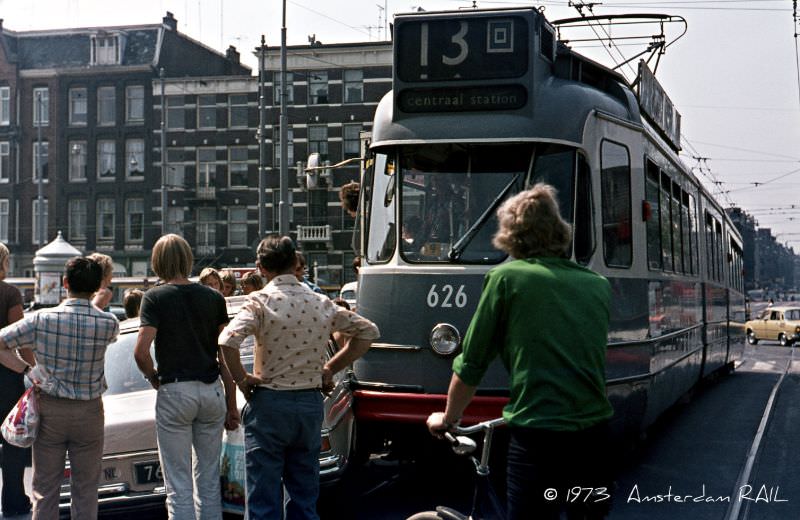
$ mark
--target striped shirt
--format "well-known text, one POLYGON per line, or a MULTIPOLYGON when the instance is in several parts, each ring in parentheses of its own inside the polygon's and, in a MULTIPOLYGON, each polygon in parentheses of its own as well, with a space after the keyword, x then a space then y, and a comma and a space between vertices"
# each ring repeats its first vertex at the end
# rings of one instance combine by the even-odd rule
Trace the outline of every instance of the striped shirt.
POLYGON ((56 307, 41 310, 0 330, 0 338, 7 348, 30 348, 36 353, 37 363, 41 364, 54 384, 53 389, 49 393, 58 397, 77 400, 88 400, 100 397, 107 387, 104 375, 104 361, 107 346, 116 339, 119 333, 119 324, 113 314, 96 309, 87 299, 69 298, 56 307))

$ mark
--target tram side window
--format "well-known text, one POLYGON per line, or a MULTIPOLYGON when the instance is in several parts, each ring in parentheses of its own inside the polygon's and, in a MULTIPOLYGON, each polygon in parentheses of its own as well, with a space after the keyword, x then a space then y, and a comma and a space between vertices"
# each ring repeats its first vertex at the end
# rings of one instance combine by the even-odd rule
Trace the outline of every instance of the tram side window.
POLYGON ((660 180, 661 182, 660 205, 661 209, 660 216, 661 238, 663 269, 666 271, 673 271, 672 234, 671 213, 670 209, 671 205, 670 197, 671 181, 668 175, 662 172, 660 180))
POLYGON ((681 190, 678 184, 673 181, 672 186, 671 211, 672 235, 673 244, 672 245, 674 260, 674 272, 685 272, 683 264, 683 260, 681 220, 681 190))
POLYGON ((695 253, 691 248, 690 237, 691 239, 691 230, 689 210, 689 198, 688 193, 682 190, 681 193, 681 217, 682 241, 683 261, 684 273, 691 274, 692 272, 692 257, 695 253))
POLYGON ((367 260, 371 262, 387 262, 392 256, 395 248, 396 240, 395 207, 395 193, 396 181, 394 161, 383 154, 376 154, 374 162, 373 182, 370 193, 370 212, 367 235, 367 260))
POLYGON ((707 273, 708 279, 713 280, 715 277, 715 267, 716 263, 715 256, 714 238, 713 225, 713 218, 707 211, 705 214, 705 235, 706 251, 707 273))
POLYGON ((660 221, 661 211, 659 201, 659 169, 654 163, 648 160, 646 164, 646 175, 645 194, 646 202, 649 207, 649 215, 645 215, 646 221, 647 247, 648 264, 650 269, 659 270, 662 268, 662 253, 660 221))
POLYGON ((724 248, 722 230, 721 224, 718 220, 714 219, 715 229, 715 243, 716 275, 715 280, 721 283, 724 279, 724 267, 723 256, 724 248))
POLYGON ((580 153, 577 157, 577 173, 575 189, 575 203, 574 236, 573 234, 575 258, 577 262, 586 265, 590 260, 595 248, 593 218, 593 206, 591 194, 591 179, 589 167, 584 157, 580 153))
POLYGON ((697 214, 695 199, 691 194, 688 194, 689 215, 690 229, 690 246, 692 253, 691 272, 696 275, 700 273, 699 266, 699 259, 700 253, 698 243, 699 231, 698 227, 697 214))
POLYGON ((733 243, 731 247, 732 253, 732 262, 733 266, 731 270, 731 278, 732 280, 731 285, 736 289, 741 291, 744 289, 743 280, 743 252, 737 243, 733 243))
POLYGON ((601 152, 601 188, 604 255, 606 265, 616 267, 630 267, 632 260, 631 201, 630 182, 630 158, 627 148, 618 144, 608 141, 603 141, 601 152))

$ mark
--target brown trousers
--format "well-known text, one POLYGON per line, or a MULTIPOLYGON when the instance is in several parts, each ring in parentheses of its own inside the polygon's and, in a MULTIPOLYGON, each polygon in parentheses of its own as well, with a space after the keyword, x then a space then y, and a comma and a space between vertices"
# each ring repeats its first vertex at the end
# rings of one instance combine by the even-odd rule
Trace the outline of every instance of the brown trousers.
POLYGON ((38 435, 33 445, 33 520, 54 520, 59 518, 59 497, 61 484, 64 480, 65 456, 69 455, 71 474, 71 519, 96 520, 98 513, 98 484, 100 476, 104 434, 104 413, 101 398, 86 401, 58 398, 39 392, 40 423, 38 435))

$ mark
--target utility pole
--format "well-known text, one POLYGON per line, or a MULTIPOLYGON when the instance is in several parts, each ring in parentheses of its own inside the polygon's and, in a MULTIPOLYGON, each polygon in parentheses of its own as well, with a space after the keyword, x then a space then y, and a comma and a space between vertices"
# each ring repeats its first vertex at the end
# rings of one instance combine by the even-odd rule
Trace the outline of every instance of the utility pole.
MULTIPOLYGON (((265 209, 266 171, 267 153, 265 136, 266 130, 266 107, 265 90, 266 72, 265 68, 266 50, 265 37, 262 33, 261 40, 261 45, 258 49, 259 63, 259 127, 258 131, 259 153, 258 184, 258 241, 264 238, 266 231, 266 207, 265 209)), ((285 157, 282 157, 281 163, 285 162, 285 157)), ((281 89, 285 88, 281 85, 281 89)))
POLYGON ((286 41, 287 37, 286 20, 286 0, 282 1, 282 8, 281 49, 280 55, 281 63, 281 72, 280 127, 280 148, 281 152, 280 177, 279 228, 279 232, 281 236, 289 236, 289 220, 288 187, 289 180, 288 169, 288 135, 287 100, 288 95, 287 82, 287 56, 286 41))
POLYGON ((161 118, 160 125, 161 133, 160 137, 161 157, 161 217, 162 221, 161 232, 162 236, 166 235, 168 231, 167 223, 168 201, 167 165, 166 134, 166 109, 165 86, 165 71, 162 66, 159 70, 161 106, 161 118))
POLYGON ((37 179, 37 224, 38 244, 40 245, 45 243, 44 237, 45 233, 44 210, 43 183, 43 175, 41 151, 42 145, 42 132, 41 128, 43 115, 43 107, 41 90, 36 90, 36 100, 38 116, 36 121, 37 133, 36 171, 37 179))

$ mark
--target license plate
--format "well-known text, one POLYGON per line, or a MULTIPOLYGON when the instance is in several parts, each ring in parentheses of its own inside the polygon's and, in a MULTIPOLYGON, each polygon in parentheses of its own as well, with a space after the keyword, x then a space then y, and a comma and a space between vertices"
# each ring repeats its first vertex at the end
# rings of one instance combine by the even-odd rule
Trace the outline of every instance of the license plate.
POLYGON ((163 476, 159 461, 154 461, 150 462, 135 464, 135 472, 136 482, 139 484, 159 483, 163 481, 163 476))

